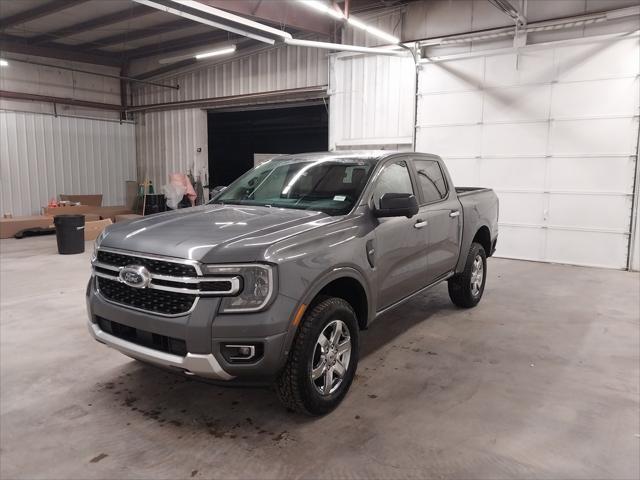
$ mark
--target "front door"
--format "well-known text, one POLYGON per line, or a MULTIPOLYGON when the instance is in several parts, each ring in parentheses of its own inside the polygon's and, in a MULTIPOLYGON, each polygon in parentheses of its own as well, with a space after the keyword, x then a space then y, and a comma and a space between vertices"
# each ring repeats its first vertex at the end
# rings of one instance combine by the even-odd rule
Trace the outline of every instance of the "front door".
POLYGON ((428 239, 427 264, 427 275, 428 283, 431 283, 454 269, 458 259, 461 237, 462 208, 456 196, 447 183, 439 164, 436 160, 422 159, 414 159, 413 163, 422 195, 420 213, 427 222, 426 230, 428 239))
MULTIPOLYGON (((426 250, 427 244, 426 229, 421 228, 419 214, 410 219, 405 217, 393 217, 377 219, 378 224, 375 229, 375 245, 376 273, 378 296, 378 311, 400 300, 425 286, 425 274, 427 266, 426 250)), ((380 197, 386 193, 409 193, 418 195, 412 182, 407 162, 403 160, 386 163, 374 181, 373 195, 372 202, 378 209, 380 197)))

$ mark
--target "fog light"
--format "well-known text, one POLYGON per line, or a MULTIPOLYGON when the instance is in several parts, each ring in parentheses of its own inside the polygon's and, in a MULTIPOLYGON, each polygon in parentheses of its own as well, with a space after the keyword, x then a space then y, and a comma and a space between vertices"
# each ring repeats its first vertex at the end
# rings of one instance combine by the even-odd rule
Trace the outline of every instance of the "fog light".
POLYGON ((229 354, 228 358, 232 361, 245 361, 250 360, 254 358, 256 353, 256 349, 254 345, 225 345, 225 348, 229 354))

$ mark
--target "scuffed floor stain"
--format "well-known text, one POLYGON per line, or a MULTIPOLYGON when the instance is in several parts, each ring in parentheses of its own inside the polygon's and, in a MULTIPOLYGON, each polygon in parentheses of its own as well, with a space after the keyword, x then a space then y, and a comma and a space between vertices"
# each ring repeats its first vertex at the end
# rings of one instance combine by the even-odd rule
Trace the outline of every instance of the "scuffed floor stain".
POLYGON ((108 457, 108 455, 104 453, 102 453, 98 455, 90 460, 90 463, 97 463, 104 459, 104 458, 108 457))

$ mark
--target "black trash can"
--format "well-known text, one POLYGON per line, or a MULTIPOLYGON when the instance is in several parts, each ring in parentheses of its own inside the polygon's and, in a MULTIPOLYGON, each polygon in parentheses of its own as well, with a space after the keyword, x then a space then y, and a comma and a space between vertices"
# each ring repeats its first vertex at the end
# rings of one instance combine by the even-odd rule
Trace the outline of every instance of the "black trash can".
POLYGON ((58 215, 54 217, 54 224, 56 228, 56 235, 59 254, 79 254, 85 251, 84 231, 85 225, 85 219, 84 215, 58 215))

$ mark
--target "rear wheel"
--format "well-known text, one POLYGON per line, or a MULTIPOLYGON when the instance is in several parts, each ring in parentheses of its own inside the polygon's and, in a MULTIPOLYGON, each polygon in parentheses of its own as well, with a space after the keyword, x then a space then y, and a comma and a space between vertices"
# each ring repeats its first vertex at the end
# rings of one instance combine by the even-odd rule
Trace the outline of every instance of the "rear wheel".
POLYGON ((482 297, 486 280, 486 254, 484 248, 478 243, 473 242, 471 246, 466 261, 464 271, 449 279, 448 284, 448 290, 450 298, 455 305, 465 308, 473 307, 477 305, 482 297))
POLYGON ((321 301, 311 308, 302 321, 292 346, 288 361, 276 385, 279 398, 284 405, 293 410, 311 415, 322 415, 331 411, 342 401, 350 386, 356 371, 358 359, 358 326, 356 317, 350 305, 342 299, 332 297, 321 301))

